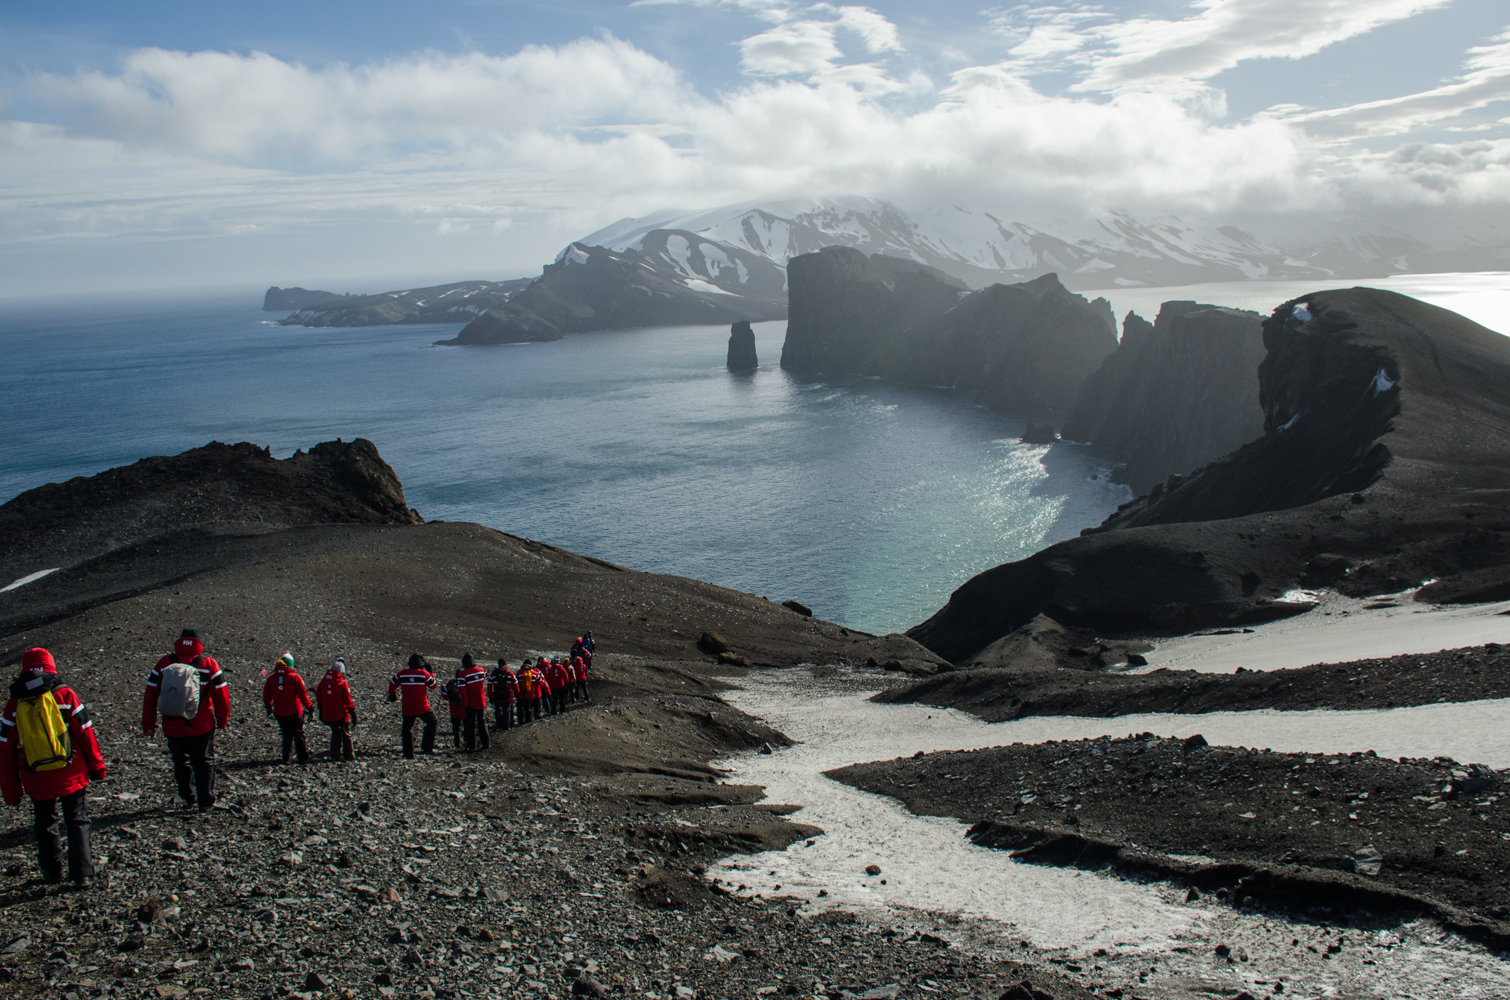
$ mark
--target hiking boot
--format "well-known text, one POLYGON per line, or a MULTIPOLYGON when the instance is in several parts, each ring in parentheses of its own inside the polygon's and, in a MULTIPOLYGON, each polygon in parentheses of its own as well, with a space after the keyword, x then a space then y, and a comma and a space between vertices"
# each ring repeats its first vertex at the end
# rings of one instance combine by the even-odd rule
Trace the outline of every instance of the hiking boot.
POLYGON ((91 885, 91 879, 86 876, 81 876, 71 879, 70 891, 81 891, 88 890, 91 885))

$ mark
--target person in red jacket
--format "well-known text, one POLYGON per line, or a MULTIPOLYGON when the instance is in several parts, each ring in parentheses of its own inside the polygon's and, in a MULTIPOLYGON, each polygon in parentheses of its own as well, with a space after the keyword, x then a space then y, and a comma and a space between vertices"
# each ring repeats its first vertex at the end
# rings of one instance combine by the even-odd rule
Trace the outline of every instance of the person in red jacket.
POLYGON ((291 750, 297 748, 297 760, 300 765, 308 765, 310 757, 305 738, 303 726, 306 715, 312 711, 313 704, 302 677, 296 672, 294 654, 286 651, 280 657, 264 685, 263 700, 269 714, 277 719, 282 739, 282 764, 289 764, 291 750))
POLYGON ((441 687, 441 692, 447 702, 452 730, 453 742, 454 749, 458 751, 462 749, 462 727, 466 717, 466 711, 461 692, 459 678, 454 678, 441 687))
POLYGON ((178 793, 186 808, 197 806, 200 813, 208 812, 215 803, 214 731, 227 729, 230 713, 229 686, 218 663, 205 652, 197 629, 185 628, 174 645, 174 650, 160 659, 149 674, 143 701, 142 726, 144 734, 151 739, 157 732, 161 675, 164 668, 175 663, 195 665, 200 676, 200 703, 198 712, 191 719, 162 715, 162 726, 172 758, 178 793))
POLYGON ((69 880, 78 888, 87 888, 94 874, 90 848, 90 826, 85 791, 91 780, 103 780, 108 774, 87 709, 77 694, 60 682, 52 655, 43 648, 30 648, 23 653, 21 674, 10 687, 10 697, 0 715, 0 789, 7 805, 18 805, 23 791, 32 798, 40 867, 45 882, 57 883, 63 880, 63 848, 59 833, 59 805, 67 832, 69 880), (17 713, 36 706, 41 695, 49 690, 67 727, 71 755, 66 766, 31 770, 29 748, 20 746, 17 713))
POLYGON ((496 725, 500 729, 511 729, 518 695, 518 676, 508 667, 506 659, 500 658, 496 667, 490 676, 496 725))
POLYGON ((487 705, 486 684, 486 672, 475 660, 469 651, 463 655, 461 668, 456 677, 465 713, 463 737, 466 751, 470 752, 477 748, 488 749, 490 744, 485 715, 487 705))
POLYGON ((421 745, 422 753, 433 753, 438 720, 430 707, 428 693, 437 687, 437 681, 423 657, 416 652, 411 654, 406 668, 399 671, 391 678, 388 693, 389 702, 397 701, 402 691, 401 709, 403 716, 402 743, 404 757, 411 760, 414 756, 413 729, 416 720, 422 720, 424 725, 421 745))
POLYGON ((351 729, 357 724, 354 702, 346 676, 346 664, 342 658, 337 658, 317 686, 316 697, 322 722, 331 730, 329 760, 353 761, 354 757, 351 729))
POLYGON ((587 690, 587 665, 582 656, 572 658, 571 669, 573 681, 573 700, 585 703, 589 701, 587 690))
POLYGON ((554 658, 547 667, 546 676, 551 692, 551 710, 554 715, 564 712, 566 707, 566 694, 570 679, 568 671, 563 661, 559 658, 554 658))

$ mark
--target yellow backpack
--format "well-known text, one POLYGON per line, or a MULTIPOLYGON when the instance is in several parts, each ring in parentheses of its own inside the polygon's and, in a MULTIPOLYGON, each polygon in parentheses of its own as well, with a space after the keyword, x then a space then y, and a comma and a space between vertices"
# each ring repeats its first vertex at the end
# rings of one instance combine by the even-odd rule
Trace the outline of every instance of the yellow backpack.
POLYGON ((63 716, 56 698, 50 689, 37 695, 19 700, 17 704, 16 726, 22 759, 31 773, 56 770, 68 766, 73 757, 73 747, 68 725, 63 716))

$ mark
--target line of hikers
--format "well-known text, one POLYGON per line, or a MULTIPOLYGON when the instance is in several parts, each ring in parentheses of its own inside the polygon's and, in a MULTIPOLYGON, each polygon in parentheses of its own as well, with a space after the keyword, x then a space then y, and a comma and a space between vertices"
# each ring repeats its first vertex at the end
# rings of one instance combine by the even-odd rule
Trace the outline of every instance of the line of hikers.
POLYGON ((506 729, 565 711, 567 704, 590 701, 589 678, 595 643, 589 630, 575 640, 567 657, 525 659, 516 673, 502 657, 491 672, 484 671, 471 652, 464 654, 455 678, 441 687, 428 662, 418 653, 411 654, 406 667, 394 674, 389 683, 388 701, 402 701, 402 747, 405 758, 414 757, 414 726, 421 724, 420 752, 433 753, 438 723, 428 695, 437 688, 448 704, 454 747, 467 752, 490 747, 486 712, 491 699, 496 729, 506 729))
MULTIPOLYGON (((66 829, 68 878, 77 888, 87 888, 93 875, 86 790, 91 780, 105 780, 108 771, 83 699, 60 681, 52 653, 39 647, 26 650, 0 717, 0 793, 7 805, 18 805, 23 794, 32 798, 42 880, 53 884, 64 880, 64 855, 59 823, 66 829)), ((143 735, 153 738, 161 725, 172 761, 178 796, 186 807, 206 814, 215 805, 214 737, 230 724, 230 686, 217 661, 206 653, 198 631, 188 627, 148 673, 141 715, 143 735)), ((457 746, 488 748, 487 701, 493 698, 496 726, 505 728, 564 710, 568 702, 588 701, 588 679, 594 647, 591 631, 575 640, 568 658, 526 660, 516 674, 503 658, 489 675, 466 653, 456 677, 446 685, 457 746)), ((321 720, 330 730, 330 759, 354 760, 351 731, 358 721, 343 659, 336 659, 311 696, 297 669, 293 653, 281 655, 263 686, 263 704, 279 725, 283 764, 295 754, 302 765, 310 758, 302 727, 318 708, 321 720)), ((417 652, 389 682, 389 701, 403 700, 402 748, 405 758, 414 757, 414 724, 423 722, 422 750, 433 753, 437 722, 427 697, 439 682, 417 652)))

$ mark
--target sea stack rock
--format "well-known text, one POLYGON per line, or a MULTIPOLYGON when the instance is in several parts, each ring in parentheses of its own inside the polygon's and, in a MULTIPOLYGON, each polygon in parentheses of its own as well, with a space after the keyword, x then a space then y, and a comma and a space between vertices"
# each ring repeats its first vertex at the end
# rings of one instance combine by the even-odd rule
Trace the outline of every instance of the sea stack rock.
POLYGON ((729 339, 726 364, 729 371, 736 372, 744 372, 751 371, 759 367, 756 351, 755 338, 750 322, 746 320, 739 320, 732 325, 729 339))
POLYGON ((1131 312, 1126 316, 1121 344, 1082 385, 1072 415, 1063 428, 1064 439, 1093 443, 1127 460, 1119 478, 1141 495, 1174 475, 1188 473, 1233 451, 1264 434, 1263 411, 1259 401, 1258 365, 1266 355, 1261 320, 1258 313, 1183 301, 1164 302, 1154 325, 1131 312))

